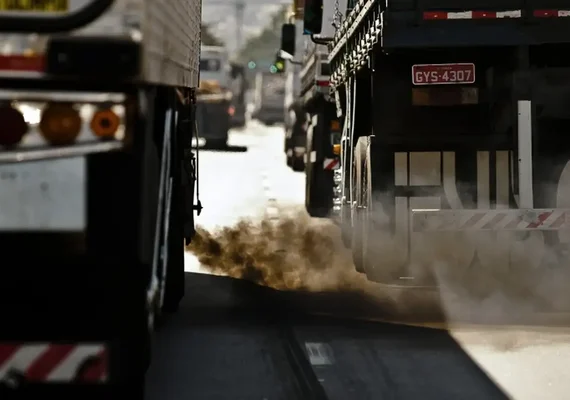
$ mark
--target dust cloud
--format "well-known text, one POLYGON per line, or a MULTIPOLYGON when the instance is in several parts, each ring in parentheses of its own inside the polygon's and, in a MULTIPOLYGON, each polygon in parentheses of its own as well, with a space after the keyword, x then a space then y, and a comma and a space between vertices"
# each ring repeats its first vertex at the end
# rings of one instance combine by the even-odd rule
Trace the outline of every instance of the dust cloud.
MULTIPOLYGON (((525 233, 493 232, 447 232, 411 233, 411 257, 406 261, 408 237, 404 234, 387 234, 382 221, 376 219, 367 239, 374 243, 374 251, 370 256, 376 269, 384 272, 394 270, 393 276, 410 276, 418 282, 417 287, 401 287, 370 282, 365 275, 355 271, 350 252, 342 243, 339 228, 328 220, 310 218, 304 210, 281 209, 278 215, 259 219, 245 219, 232 226, 209 231, 199 227, 195 238, 188 248, 210 272, 250 281, 279 290, 302 292, 306 294, 334 293, 330 304, 317 307, 319 312, 359 318, 402 322, 435 323, 442 327, 464 323, 503 325, 545 325, 570 326, 570 318, 560 312, 570 312, 570 293, 566 288, 570 273, 560 258, 546 243, 544 232, 525 233)), ((509 346, 501 342, 496 345, 505 349, 519 342, 512 334, 507 334, 509 346)), ((396 232, 409 232, 401 227, 396 232)))
POLYGON ((291 299, 301 307, 312 307, 312 313, 366 319, 412 322, 429 320, 441 322, 443 318, 439 304, 439 296, 436 291, 429 292, 382 286, 369 281, 364 274, 355 271, 350 250, 345 248, 342 241, 339 227, 329 220, 310 218, 304 210, 280 208, 278 214, 258 219, 243 219, 234 226, 221 228, 212 232, 198 227, 196 236, 186 249, 195 255, 205 269, 212 273, 250 281, 282 291, 295 291, 298 295, 291 299))
POLYGON ((327 291, 360 288, 365 281, 363 277, 354 274, 350 254, 342 244, 338 228, 330 222, 313 220, 303 211, 294 211, 280 210, 280 215, 259 219, 243 219, 233 226, 221 228, 213 233, 198 227, 196 236, 186 250, 192 252, 206 269, 215 274, 222 274, 235 278, 243 279, 280 290, 327 291))

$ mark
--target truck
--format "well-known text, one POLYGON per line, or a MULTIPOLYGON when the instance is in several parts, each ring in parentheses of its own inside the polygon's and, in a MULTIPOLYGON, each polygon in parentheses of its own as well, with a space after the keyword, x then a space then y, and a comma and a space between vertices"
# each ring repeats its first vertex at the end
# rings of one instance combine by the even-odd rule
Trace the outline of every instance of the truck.
MULTIPOLYGON (((285 97, 284 128, 285 132, 284 143, 284 150, 286 157, 286 164, 297 172, 304 172, 305 167, 304 160, 306 140, 306 132, 308 125, 308 118, 299 95, 300 89, 300 74, 302 63, 293 59, 294 53, 282 58, 281 49, 278 55, 279 60, 283 60, 285 67, 284 73, 285 77, 285 97)), ((303 33, 302 9, 293 5, 293 9, 289 12, 290 23, 295 25, 296 35, 296 46, 302 47, 303 43, 303 33)))
MULTIPOLYGON (((298 16, 302 21, 302 36, 301 69, 299 73, 300 85, 298 101, 307 117, 305 126, 291 143, 295 143, 297 150, 303 157, 302 166, 306 175, 305 206, 308 213, 314 217, 329 217, 333 202, 335 188, 334 177, 340 166, 338 147, 341 135, 341 123, 336 114, 336 106, 330 91, 330 73, 327 44, 334 36, 335 3, 331 1, 324 1, 318 11, 320 17, 319 21, 310 20, 304 14, 311 15, 312 9, 307 12, 307 7, 312 7, 311 2, 305 2, 303 6, 296 5, 298 16)), ((281 51, 293 58, 298 45, 298 30, 296 25, 289 22, 283 25, 281 51)), ((347 1, 340 1, 338 7, 345 7, 347 1)))
MULTIPOLYGON (((283 50, 279 49, 276 59, 284 64, 285 88, 285 104, 284 123, 285 135, 283 148, 287 165, 297 172, 302 172, 306 169, 304 161, 307 126, 308 119, 301 100, 299 94, 301 84, 300 75, 302 63, 294 59, 295 54, 282 54, 283 50)), ((296 47, 303 47, 303 10, 301 5, 293 3, 287 15, 290 24, 295 26, 296 40, 296 47)))
POLYGON ((231 85, 231 70, 228 51, 222 46, 202 46, 201 50, 200 71, 200 84, 197 93, 197 103, 196 116, 198 124, 198 132, 201 138, 205 139, 208 147, 213 148, 223 148, 227 146, 231 121, 235 108, 232 104, 233 95, 231 85))
POLYGON ((283 121, 284 114, 285 81, 282 74, 269 71, 261 71, 256 73, 255 80, 254 109, 252 113, 252 117, 267 125, 273 125, 283 121))
MULTIPOLYGON (((568 176, 570 149, 565 128, 569 120, 570 61, 559 57, 570 47, 570 11, 567 2, 548 0, 476 0, 452 1, 442 0, 392 1, 356 0, 334 10, 339 22, 328 45, 331 74, 330 86, 337 114, 344 125, 339 149, 340 167, 334 181, 339 183, 329 213, 339 220, 343 239, 351 249, 355 268, 374 282, 399 286, 438 287, 437 268, 447 267, 462 276, 482 276, 507 268, 533 288, 539 276, 534 271, 568 266, 568 176)), ((308 0, 313 24, 323 21, 318 0, 308 0)))
POLYGON ((3 310, 0 334, 0 398, 32 398, 50 395, 80 398, 144 398, 145 374, 151 361, 152 335, 161 325, 167 313, 176 312, 184 295, 184 250, 195 234, 194 218, 202 209, 196 192, 195 105, 199 76, 201 4, 199 0, 128 0, 0 2, 0 34, 21 39, 22 44, 0 55, 0 244, 3 256, 0 301, 3 310))

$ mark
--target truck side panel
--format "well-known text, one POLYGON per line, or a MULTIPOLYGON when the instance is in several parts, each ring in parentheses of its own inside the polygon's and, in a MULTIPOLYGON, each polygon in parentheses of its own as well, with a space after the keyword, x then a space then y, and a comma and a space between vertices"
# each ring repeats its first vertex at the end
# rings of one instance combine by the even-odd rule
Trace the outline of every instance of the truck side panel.
MULTIPOLYGON (((72 32, 73 36, 128 37, 141 44, 142 58, 139 79, 146 83, 183 87, 197 87, 199 78, 201 0, 171 0, 167 2, 159 0, 115 0, 111 8, 93 22, 72 32)), ((76 12, 96 0, 70 0, 68 12, 76 12)), ((42 44, 33 46, 41 53, 49 36, 41 34, 39 38, 33 40, 42 44)), ((25 38, 29 35, 21 35, 24 40, 31 41, 25 38)), ((51 15, 43 12, 39 16, 51 15)))
POLYGON ((160 0, 145 0, 145 12, 142 27, 144 50, 144 57, 143 74, 145 81, 161 84, 188 87, 198 87, 199 74, 200 42, 201 10, 201 0, 171 0, 167 2, 160 0))

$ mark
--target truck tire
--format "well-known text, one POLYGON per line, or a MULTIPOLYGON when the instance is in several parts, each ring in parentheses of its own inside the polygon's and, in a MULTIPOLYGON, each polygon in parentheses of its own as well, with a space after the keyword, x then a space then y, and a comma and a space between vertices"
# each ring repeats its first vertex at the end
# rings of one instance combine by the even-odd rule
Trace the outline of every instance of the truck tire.
MULTIPOLYGON (((170 200, 169 225, 167 244, 168 261, 167 266, 164 297, 162 307, 162 311, 167 312, 174 312, 178 310, 180 302, 185 293, 184 250, 184 224, 183 220, 184 212, 184 193, 182 184, 183 152, 183 135, 186 134, 183 130, 178 120, 173 125, 171 170, 172 188, 170 200)), ((191 114, 183 112, 188 110, 179 110, 179 121, 181 115, 191 114)), ((190 123, 189 126, 194 128, 194 124, 190 123)), ((179 108, 185 107, 177 103, 179 108)))
MULTIPOLYGON (((409 261, 405 253, 400 255, 399 251, 408 251, 393 247, 387 250, 395 253, 390 256, 384 253, 387 239, 394 238, 394 233, 389 233, 391 228, 378 221, 378 204, 374 194, 385 193, 386 189, 378 186, 394 178, 394 159, 389 157, 390 151, 384 148, 374 147, 374 137, 364 137, 359 139, 367 142, 363 158, 361 180, 362 191, 361 195, 362 229, 362 251, 363 269, 367 277, 371 281, 382 284, 398 286, 431 286, 433 277, 425 276, 416 276, 413 281, 401 278, 409 276, 409 261), (383 246, 377 245, 379 241, 383 241, 383 246)), ((396 209, 388 212, 388 208, 384 208, 386 214, 393 218, 396 209)))
POLYGON ((333 183, 333 172, 324 169, 324 157, 319 151, 322 147, 322 140, 321 133, 313 127, 310 126, 307 132, 305 142, 306 143, 305 150, 306 157, 305 170, 306 183, 305 202, 306 210, 312 217, 319 218, 329 218, 332 209, 333 183), (314 151, 316 155, 310 156, 314 151), (316 160, 313 163, 312 158, 316 160))
POLYGON ((311 162, 311 154, 313 146, 312 142, 312 138, 307 137, 307 161, 305 165, 305 179, 306 183, 305 200, 305 206, 308 213, 311 217, 320 218, 327 218, 329 211, 326 207, 322 207, 325 199, 324 195, 320 189, 319 168, 322 170, 322 162, 311 162))
POLYGON ((353 172, 355 180, 355 184, 353 189, 354 193, 353 198, 356 204, 352 212, 352 223, 353 223, 351 240, 350 241, 353 261, 356 271, 361 273, 365 273, 365 265, 366 261, 364 251, 363 242, 365 234, 364 230, 365 226, 364 219, 366 216, 362 208, 366 206, 363 203, 364 197, 368 189, 365 185, 365 176, 367 172, 364 166, 368 144, 368 137, 361 137, 358 140, 354 149, 353 168, 353 172))

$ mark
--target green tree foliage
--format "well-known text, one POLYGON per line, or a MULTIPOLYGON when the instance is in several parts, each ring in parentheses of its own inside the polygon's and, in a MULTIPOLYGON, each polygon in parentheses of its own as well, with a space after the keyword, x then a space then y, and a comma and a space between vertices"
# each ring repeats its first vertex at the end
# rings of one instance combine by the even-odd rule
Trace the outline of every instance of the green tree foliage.
POLYGON ((269 22, 259 35, 248 39, 243 48, 239 51, 238 58, 242 63, 246 64, 250 61, 254 61, 258 65, 272 64, 275 60, 275 57, 280 45, 281 25, 286 21, 286 11, 289 6, 285 5, 273 14, 269 22))
POLYGON ((222 46, 225 44, 211 32, 210 26, 204 23, 202 23, 201 28, 201 37, 202 43, 203 45, 212 46, 222 46))

